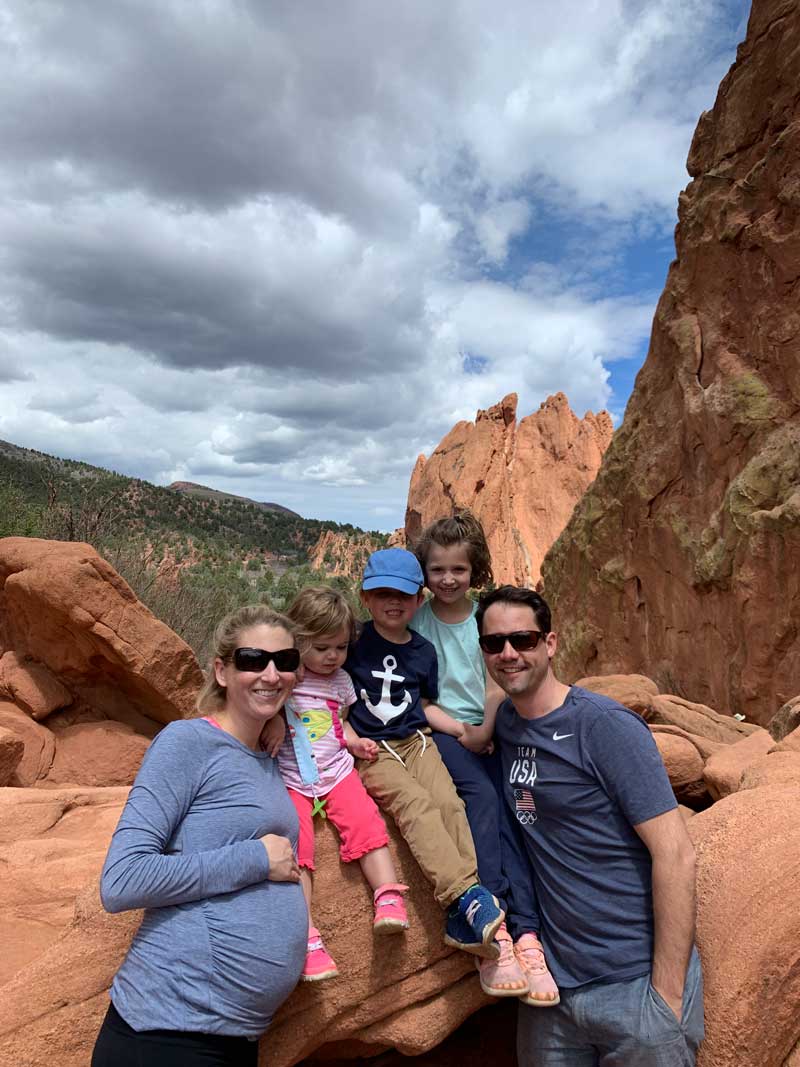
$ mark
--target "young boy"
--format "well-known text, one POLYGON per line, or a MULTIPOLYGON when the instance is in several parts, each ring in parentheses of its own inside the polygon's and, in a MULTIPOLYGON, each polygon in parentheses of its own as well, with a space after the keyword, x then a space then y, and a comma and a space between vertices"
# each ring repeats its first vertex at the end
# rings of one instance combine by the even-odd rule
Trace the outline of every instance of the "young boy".
POLYGON ((463 804, 429 734, 442 712, 433 703, 438 697, 437 662, 434 646, 407 626, 422 601, 423 572, 414 554, 393 547, 371 554, 363 576, 361 598, 372 618, 351 650, 344 667, 351 676, 357 697, 343 729, 367 790, 392 816, 424 874, 433 883, 436 900, 447 911, 445 943, 490 960, 500 954, 494 936, 505 916, 495 897, 478 882, 476 856, 463 804))

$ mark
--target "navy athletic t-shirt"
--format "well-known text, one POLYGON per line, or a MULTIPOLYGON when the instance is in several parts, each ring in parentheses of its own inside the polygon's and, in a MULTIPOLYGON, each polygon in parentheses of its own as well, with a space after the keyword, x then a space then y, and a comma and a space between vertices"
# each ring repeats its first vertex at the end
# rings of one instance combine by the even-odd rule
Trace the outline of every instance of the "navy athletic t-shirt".
POLYGON ((344 667, 351 677, 357 698, 349 713, 349 721, 360 736, 376 739, 401 739, 428 725, 421 702, 422 697, 436 702, 438 695, 438 672, 436 652, 433 645, 418 633, 408 630, 411 640, 403 645, 390 642, 379 635, 371 621, 365 623, 361 636, 351 649, 344 667))
POLYGON ((594 981, 620 981, 650 973, 652 959, 653 925, 650 854, 633 827, 677 806, 664 765, 647 725, 638 715, 608 698, 573 686, 561 707, 536 720, 522 719, 508 699, 498 709, 496 739, 501 751, 506 797, 522 830, 531 862, 542 928, 540 933, 551 971, 559 985, 570 989, 594 981))

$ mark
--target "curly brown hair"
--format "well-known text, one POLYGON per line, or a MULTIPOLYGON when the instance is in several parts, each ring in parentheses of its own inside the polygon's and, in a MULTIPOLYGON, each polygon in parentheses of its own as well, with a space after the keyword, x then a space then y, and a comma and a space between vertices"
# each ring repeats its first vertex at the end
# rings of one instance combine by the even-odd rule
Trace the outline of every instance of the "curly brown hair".
POLYGON ((428 557, 433 546, 445 547, 460 544, 465 546, 471 569, 471 585, 475 588, 481 588, 491 583, 493 579, 490 552, 482 526, 478 519, 468 510, 462 510, 449 517, 442 518, 432 523, 423 530, 414 547, 414 552, 427 576, 426 567, 428 557))

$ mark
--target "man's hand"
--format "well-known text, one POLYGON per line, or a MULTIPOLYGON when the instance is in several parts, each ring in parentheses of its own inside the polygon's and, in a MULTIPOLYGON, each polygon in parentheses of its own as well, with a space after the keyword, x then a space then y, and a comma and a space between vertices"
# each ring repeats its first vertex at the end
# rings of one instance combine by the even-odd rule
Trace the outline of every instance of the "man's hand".
POLYGON ((665 990, 659 988, 653 983, 651 978, 651 983, 655 989, 670 1008, 678 1021, 681 1022, 682 1008, 682 994, 677 996, 668 994, 665 990))
POLYGON ((262 749, 267 752, 270 756, 275 757, 285 738, 286 732, 286 724, 282 714, 277 714, 265 724, 261 732, 260 741, 262 749))
POLYGON ((358 737, 348 738, 347 745, 348 750, 354 757, 359 758, 372 762, 377 759, 379 750, 377 743, 374 739, 358 737))
POLYGON ((465 723, 463 726, 463 731, 461 735, 458 739, 463 747, 476 754, 490 754, 493 750, 493 743, 484 726, 465 723))
POLYGON ((268 855, 270 868, 268 880, 279 882, 298 882, 300 878, 300 870, 289 839, 278 835, 268 834, 260 839, 268 855))

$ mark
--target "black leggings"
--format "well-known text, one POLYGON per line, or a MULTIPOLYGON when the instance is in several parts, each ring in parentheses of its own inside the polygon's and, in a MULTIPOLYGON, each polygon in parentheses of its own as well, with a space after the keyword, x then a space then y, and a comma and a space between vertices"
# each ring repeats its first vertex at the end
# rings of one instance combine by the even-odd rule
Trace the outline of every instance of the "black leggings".
POLYGON ((137 1032, 130 1027, 111 1004, 97 1038, 90 1067, 257 1067, 258 1041, 233 1036, 165 1030, 154 1030, 137 1032))

